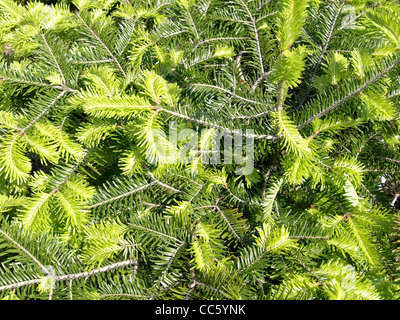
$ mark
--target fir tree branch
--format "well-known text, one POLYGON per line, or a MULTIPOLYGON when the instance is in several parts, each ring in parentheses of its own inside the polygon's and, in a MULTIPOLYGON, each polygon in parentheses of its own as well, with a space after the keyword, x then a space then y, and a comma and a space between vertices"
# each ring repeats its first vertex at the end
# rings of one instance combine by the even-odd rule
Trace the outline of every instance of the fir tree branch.
MULTIPOLYGON (((176 248, 172 254, 171 254, 170 258, 166 267, 163 271, 161 276, 159 278, 154 286, 156 288, 158 288, 160 283, 166 275, 168 272, 176 256, 183 245, 185 245, 185 242, 181 242, 176 248)), ((153 297, 152 295, 151 300, 153 297)))
POLYGON ((180 244, 184 243, 184 242, 174 237, 164 233, 148 228, 135 224, 129 223, 128 225, 134 228, 146 231, 162 237, 173 240, 173 241, 178 243, 180 244))
POLYGON ((50 109, 50 108, 54 106, 56 102, 60 100, 66 93, 68 91, 62 91, 44 110, 34 119, 26 126, 22 129, 21 129, 19 133, 22 135, 32 126, 36 124, 39 119, 47 113, 50 109))
POLYGON ((185 297, 185 300, 189 300, 191 296, 195 289, 196 285, 196 281, 194 280, 189 286, 188 285, 189 289, 185 297))
POLYGON ((256 19, 255 21, 256 23, 263 19, 264 19, 271 16, 279 13, 279 11, 275 11, 270 13, 269 13, 263 16, 256 19))
POLYGON ((312 270, 302 261, 298 257, 298 256, 293 253, 290 253, 292 257, 294 257, 297 261, 307 272, 308 273, 315 277, 319 282, 320 285, 323 285, 324 283, 320 277, 312 270))
POLYGON ((254 92, 259 85, 267 76, 271 74, 272 71, 266 71, 268 72, 264 72, 256 81, 252 87, 252 89, 254 92))
POLYGON ((169 33, 166 35, 162 37, 155 40, 154 42, 155 44, 160 41, 163 40, 165 40, 167 38, 173 37, 173 36, 185 33, 186 32, 188 31, 185 30, 181 30, 171 33, 169 33))
POLYGON ((205 64, 207 65, 199 66, 199 68, 205 68, 220 67, 226 67, 229 65, 225 64, 205 64))
POLYGON ((143 297, 144 296, 140 295, 125 293, 115 293, 113 294, 101 294, 98 296, 101 300, 103 298, 122 297, 135 298, 139 299, 143 299, 143 297))
POLYGON ((158 108, 157 110, 161 112, 167 113, 173 116, 193 122, 197 123, 214 128, 219 129, 230 134, 235 135, 251 138, 263 140, 277 140, 276 136, 272 135, 265 135, 247 134, 240 132, 242 131, 232 130, 224 127, 217 124, 215 124, 202 120, 201 120, 187 116, 184 115, 164 108, 158 108))
POLYGON ((271 113, 271 110, 267 110, 265 111, 264 111, 254 115, 250 115, 246 116, 245 115, 237 116, 232 116, 231 119, 239 119, 248 120, 258 118, 267 115, 271 113))
POLYGON ((355 155, 355 160, 357 160, 360 154, 369 141, 376 137, 377 134, 374 134, 370 136, 369 135, 368 140, 367 138, 360 147, 357 152, 356 157, 355 155))
POLYGON ((251 22, 251 24, 254 30, 255 40, 258 57, 260 65, 260 73, 263 74, 264 74, 264 64, 262 55, 261 50, 258 32, 258 29, 256 25, 256 21, 253 16, 251 12, 246 4, 243 0, 240 0, 241 3, 243 7, 244 7, 251 22))
MULTIPOLYGON (((393 63, 400 55, 393 52, 400 35, 397 25, 398 5, 391 3, 356 6, 357 13, 369 14, 356 23, 361 29, 342 32, 345 0, 316 1, 300 0, 161 0, 152 4, 147 0, 104 1, 78 3, 80 12, 62 6, 14 5, 12 0, 0 0, 0 25, 4 59, 0 77, 3 107, 0 111, 0 211, 19 228, 33 232, 50 231, 31 238, 30 232, 13 232, 6 224, 0 232, 0 246, 5 248, 3 264, 0 268, 0 298, 75 300, 90 297, 94 299, 270 299, 393 298, 396 267, 400 260, 392 227, 400 197, 396 168, 400 163, 395 144, 398 139, 397 99, 399 84, 393 63), (203 146, 213 134, 251 139, 254 167, 250 175, 241 175, 232 164, 206 165, 201 159, 218 151, 204 150, 203 146), (187 163, 153 163, 150 170, 144 164, 148 154, 156 160, 160 155, 159 145, 168 149, 178 140, 179 150, 189 152, 188 138, 179 134, 184 128, 207 129, 199 148, 189 153, 196 157, 187 163), (98 270, 84 269, 76 257, 91 264, 99 263, 98 270), (49 21, 57 39, 53 41, 43 22, 49 21), (135 253, 144 263, 141 267, 128 255, 135 253), (56 275, 45 262, 54 261, 58 267, 56 275), (154 131, 169 128, 169 135, 158 136, 154 131), (297 108, 295 123, 287 113, 297 108), (127 275, 116 268, 131 266, 127 275), (376 187, 375 179, 388 178, 376 187), (68 93, 80 95, 67 101, 68 93), (358 99, 364 104, 356 111, 358 99), (300 129, 309 132, 304 139, 300 129), (118 262, 121 255, 130 260, 118 262), (101 269, 104 259, 111 261, 101 269), (113 269, 110 276, 102 273, 113 269)), ((218 149, 236 142, 226 138, 218 149)))
MULTIPOLYGON (((89 271, 74 274, 70 274, 59 276, 51 276, 51 280, 55 282, 71 281, 82 278, 86 278, 109 272, 124 267, 133 265, 137 265, 137 260, 128 259, 130 260, 127 260, 115 263, 96 269, 89 271)), ((9 285, 1 286, 0 291, 10 290, 19 288, 25 286, 33 285, 34 284, 38 284, 43 281, 43 278, 34 279, 15 283, 9 285)))
POLYGON ((266 173, 264 177, 264 181, 262 191, 263 189, 262 194, 261 201, 263 204, 266 194, 267 185, 271 171, 272 168, 270 167, 266 173))
POLYGON ((104 59, 106 60, 102 60, 86 61, 80 61, 76 63, 78 64, 96 64, 103 63, 114 62, 114 60, 112 59, 104 59))
POLYGON ((218 205, 215 205, 215 208, 217 211, 221 216, 232 232, 235 237, 241 242, 242 240, 240 236, 237 233, 230 222, 225 215, 218 205))
POLYGON ((227 298, 228 299, 232 298, 224 292, 219 289, 204 283, 200 282, 196 280, 195 282, 195 286, 201 286, 210 290, 216 292, 221 295, 227 298))
POLYGON ((173 288, 180 284, 180 281, 175 281, 170 285, 160 288, 151 295, 150 296, 146 296, 145 299, 152 300, 156 297, 162 296, 162 294, 166 292, 170 292, 172 288, 173 288))
MULTIPOLYGON (((368 188, 361 182, 361 186, 365 189, 372 198, 376 201, 375 197, 376 198, 368 188)), ((377 201, 378 203, 380 202, 378 201, 377 201)))
POLYGON ((376 263, 371 255, 370 251, 365 244, 361 235, 356 225, 353 220, 353 218, 349 215, 347 215, 347 220, 349 225, 362 252, 363 252, 367 259, 370 264, 373 265, 376 263))
POLYGON ((8 82, 21 83, 19 84, 31 85, 41 87, 45 87, 53 89, 57 89, 57 90, 69 92, 73 93, 77 93, 77 91, 73 89, 63 86, 47 84, 47 83, 36 82, 34 81, 30 81, 22 79, 11 78, 2 76, 0 76, 0 80, 8 82))
POLYGON ((246 201, 242 199, 241 199, 232 192, 228 186, 225 186, 225 188, 232 197, 239 202, 243 203, 250 206, 262 206, 262 205, 257 203, 253 203, 246 201))
POLYGON ((225 41, 236 40, 248 40, 252 38, 246 37, 218 37, 216 38, 212 38, 206 39, 199 41, 193 49, 194 50, 198 48, 201 45, 211 42, 218 41, 222 41, 227 40, 225 41))
MULTIPOLYGON (((30 258, 42 269, 45 274, 50 274, 50 271, 34 256, 25 248, 21 245, 5 232, 4 231, 0 229, 0 234, 6 239, 23 252, 30 258)), ((1 292, 1 288, 0 290, 1 292)))
POLYGON ((86 28, 101 45, 106 51, 110 57, 115 63, 118 67, 121 72, 126 79, 126 74, 118 60, 112 53, 110 50, 100 38, 96 33, 83 19, 80 15, 78 11, 76 14, 77 16, 86 28))
POLYGON ((146 169, 148 174, 149 174, 154 183, 156 183, 161 186, 174 192, 182 194, 183 192, 158 180, 149 169, 145 166, 146 169))
POLYGON ((189 84, 192 86, 202 87, 206 88, 210 88, 218 90, 228 94, 235 98, 236 98, 243 101, 255 104, 263 105, 262 104, 261 102, 245 98, 236 94, 236 93, 230 91, 226 89, 215 85, 203 84, 189 84))
POLYGON ((297 236, 293 235, 294 236, 289 236, 289 238, 298 239, 320 239, 324 240, 329 239, 329 235, 323 236, 309 236, 301 235, 297 236))
POLYGON ((88 209, 92 209, 109 203, 125 197, 127 197, 135 193, 139 192, 148 188, 158 182, 154 181, 152 182, 151 182, 138 188, 132 190, 128 192, 106 200, 98 203, 96 203, 88 207, 88 209))
POLYGON ((155 182, 156 183, 161 186, 174 192, 182 194, 183 192, 177 189, 162 182, 156 179, 155 182))
POLYGON ((244 272, 249 269, 258 262, 268 253, 279 247, 281 245, 287 240, 285 239, 280 241, 274 245, 264 249, 262 249, 260 253, 252 262, 245 266, 241 268, 236 270, 235 274, 240 274, 244 272))
POLYGON ((256 11, 260 11, 261 10, 269 3, 270 3, 271 0, 268 0, 264 2, 256 9, 256 11))
POLYGON ((199 39, 199 34, 196 26, 192 16, 190 12, 189 7, 186 7, 186 11, 187 11, 189 18, 191 26, 192 24, 192 29, 195 33, 196 39, 199 39))
POLYGON ((208 56, 210 57, 206 57, 203 59, 199 59, 201 60, 196 61, 191 64, 188 65, 187 68, 191 68, 196 65, 200 64, 208 60, 212 60, 214 57, 212 56, 208 56))
POLYGON ((76 163, 73 168, 70 169, 67 176, 60 182, 55 186, 51 192, 53 193, 57 192, 59 188, 67 182, 79 167, 89 154, 91 150, 89 149, 84 152, 84 153, 81 157, 76 163))
POLYGON ((60 66, 54 55, 52 50, 48 43, 44 34, 41 34, 41 36, 44 42, 45 46, 49 52, 60 74, 62 78, 62 83, 64 87, 66 84, 66 80, 63 72, 62 71, 60 66))
POLYGON ((283 109, 284 97, 285 81, 283 80, 279 83, 278 88, 277 105, 277 110, 278 112, 282 110, 283 109))
POLYGON ((69 290, 70 300, 73 300, 72 285, 73 281, 71 278, 69 281, 69 290))
MULTIPOLYGON (((235 66, 238 72, 242 82, 245 83, 246 81, 244 77, 243 72, 241 66, 241 60, 244 52, 242 49, 238 54, 236 58, 235 59, 235 66)), ((235 83, 236 85, 236 80, 235 83)))
POLYGON ((324 56, 330 43, 337 21, 342 9, 346 2, 342 2, 342 3, 338 10, 336 16, 335 14, 334 20, 328 32, 327 38, 324 44, 316 65, 312 74, 309 81, 309 85, 306 92, 305 96, 300 103, 296 108, 296 110, 300 109, 306 100, 309 96, 313 82, 314 77, 315 77, 319 67, 321 64, 324 56))
POLYGON ((309 124, 314 120, 323 116, 350 99, 355 96, 361 93, 361 91, 368 87, 375 82, 392 70, 400 61, 400 58, 399 58, 383 71, 378 74, 372 79, 368 81, 363 85, 342 99, 331 105, 322 111, 316 114, 305 121, 296 127, 300 130, 304 127, 309 124))
POLYGON ((398 163, 400 164, 400 160, 395 159, 387 157, 376 155, 376 157, 386 160, 391 162, 398 163))

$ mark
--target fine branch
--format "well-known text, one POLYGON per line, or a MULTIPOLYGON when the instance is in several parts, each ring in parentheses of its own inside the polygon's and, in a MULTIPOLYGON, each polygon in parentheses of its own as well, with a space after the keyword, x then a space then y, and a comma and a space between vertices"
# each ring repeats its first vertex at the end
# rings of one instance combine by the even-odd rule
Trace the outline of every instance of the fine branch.
MULTIPOLYGON (((128 259, 128 260, 123 261, 115 263, 102 267, 98 269, 92 269, 94 270, 79 273, 63 275, 59 276, 50 276, 51 281, 55 282, 66 281, 71 281, 82 278, 87 278, 93 276, 95 276, 99 274, 109 272, 121 268, 133 265, 136 266, 137 264, 137 260, 128 259)), ((34 284, 38 284, 43 281, 43 278, 38 278, 34 279, 20 282, 16 282, 16 283, 0 287, 0 291, 10 290, 19 288, 25 286, 33 285, 34 284)))

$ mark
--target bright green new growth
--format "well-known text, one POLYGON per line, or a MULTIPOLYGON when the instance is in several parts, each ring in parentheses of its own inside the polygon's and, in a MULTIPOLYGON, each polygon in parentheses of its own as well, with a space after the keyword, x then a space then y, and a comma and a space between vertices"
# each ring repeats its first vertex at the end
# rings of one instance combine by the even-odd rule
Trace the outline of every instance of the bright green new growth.
MULTIPOLYGON (((377 2, 365 0, 350 1, 288 0, 173 0, 103 1, 75 0, 72 7, 62 4, 52 6, 34 2, 21 6, 10 0, 0 0, 0 208, 0 298, 14 299, 398 299, 397 212, 400 200, 399 77, 400 7, 395 1, 377 2), (254 171, 243 174, 244 163, 203 163, 202 156, 211 154, 211 139, 219 132, 254 139, 254 171), (188 139, 173 141, 173 134, 185 129, 204 130, 197 150, 188 150, 188 139), (185 162, 178 156, 189 152, 194 157, 185 162), (348 6, 352 6, 356 20, 350 21, 348 6)), ((224 146, 221 142, 221 160, 224 156, 224 146)))

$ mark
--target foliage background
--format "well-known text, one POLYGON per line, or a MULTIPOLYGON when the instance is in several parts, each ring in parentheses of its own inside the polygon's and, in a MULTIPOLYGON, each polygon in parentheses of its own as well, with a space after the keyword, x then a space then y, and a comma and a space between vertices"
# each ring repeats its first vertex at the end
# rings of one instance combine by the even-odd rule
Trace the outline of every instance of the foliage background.
MULTIPOLYGON (((2 47, 0 102, 0 294, 3 299, 398 299, 398 248, 397 239, 399 199, 399 88, 400 6, 394 1, 231 0, 227 1, 73 1, 73 11, 63 2, 51 7, 36 2, 21 6, 10 0, 0 0, 0 43, 2 47), (242 137, 255 139, 255 170, 250 174, 236 174, 237 165, 203 165, 199 155, 211 145, 205 138, 191 163, 170 164, 157 150, 152 129, 169 130, 169 120, 175 121, 178 128, 206 129, 209 137, 218 129, 232 134, 243 129, 242 137), (349 10, 350 4, 356 19, 349 22, 349 10), (147 161, 148 157, 159 160, 155 166, 147 161), (251 127, 254 135, 243 133, 251 127)), ((185 141, 179 141, 179 151, 186 152, 185 141)), ((163 141, 170 151, 177 151, 167 141, 163 141)))

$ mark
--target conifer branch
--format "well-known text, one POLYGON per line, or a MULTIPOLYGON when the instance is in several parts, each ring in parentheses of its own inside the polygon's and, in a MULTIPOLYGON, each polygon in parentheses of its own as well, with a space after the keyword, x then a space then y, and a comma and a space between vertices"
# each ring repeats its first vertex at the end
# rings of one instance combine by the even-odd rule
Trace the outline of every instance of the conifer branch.
POLYGON ((80 61, 76 63, 78 64, 99 64, 103 63, 114 62, 114 60, 112 59, 103 59, 105 60, 101 60, 85 61, 80 61))
POLYGON ((313 80, 316 75, 316 74, 324 56, 331 41, 335 27, 336 27, 337 20, 341 12, 343 7, 346 4, 343 1, 337 12, 332 23, 330 28, 328 32, 327 38, 324 44, 313 72, 310 77, 309 84, 306 93, 304 97, 300 103, 296 108, 296 110, 300 109, 308 97, 311 90, 313 84, 313 80))
POLYGON ((161 112, 167 113, 173 116, 193 122, 197 123, 214 128, 219 129, 225 132, 229 133, 233 135, 237 135, 245 137, 263 140, 276 140, 276 136, 270 135, 265 135, 247 134, 240 132, 242 131, 232 130, 224 127, 217 124, 215 124, 202 120, 201 120, 187 116, 184 115, 164 108, 158 108, 157 110, 161 112))
POLYGON ((314 115, 296 127, 300 130, 304 127, 309 124, 314 120, 318 118, 320 118, 336 108, 344 103, 353 97, 361 93, 364 89, 368 87, 375 82, 392 70, 400 61, 400 58, 399 58, 383 71, 378 74, 372 79, 368 81, 363 85, 342 99, 331 105, 322 111, 314 115))
POLYGON ((73 280, 71 280, 73 279, 69 280, 69 290, 70 300, 73 300, 72 286, 73 280))
POLYGON ((118 60, 113 54, 110 50, 100 38, 96 33, 83 19, 80 15, 78 11, 76 14, 77 16, 86 28, 101 45, 106 51, 110 57, 115 63, 118 67, 121 72, 126 79, 126 74, 118 60))
POLYGON ((160 283, 166 275, 171 267, 172 264, 175 258, 179 251, 185 243, 185 242, 182 241, 176 248, 173 252, 170 257, 167 265, 163 271, 161 276, 159 278, 154 286, 157 288, 158 287, 160 283))
POLYGON ((202 40, 197 43, 193 50, 197 49, 200 45, 206 44, 210 42, 221 41, 231 41, 248 40, 252 38, 246 37, 218 37, 216 38, 211 38, 202 40))
POLYGON ((284 96, 285 82, 284 80, 280 82, 278 86, 278 90, 277 105, 277 110, 278 112, 282 110, 283 108, 284 96))
POLYGON ((374 134, 370 136, 369 135, 368 139, 365 140, 358 150, 356 156, 355 155, 355 159, 356 161, 364 148, 368 143, 368 142, 376 137, 376 134, 374 134))
POLYGON ((267 185, 271 171, 272 168, 270 166, 267 171, 264 177, 264 181, 262 191, 263 189, 262 194, 261 200, 263 203, 266 195, 266 193, 267 185))
POLYGON ((251 24, 254 30, 254 38, 256 45, 257 52, 260 65, 260 73, 263 74, 264 74, 264 65, 261 49, 259 38, 257 24, 256 26, 256 21, 251 12, 246 4, 243 0, 240 0, 241 3, 243 7, 244 7, 251 22, 251 24))
POLYGON ((100 294, 99 297, 100 299, 105 298, 121 297, 134 298, 139 299, 143 299, 143 296, 141 295, 126 293, 116 293, 112 294, 100 294))
MULTIPOLYGON (((46 275, 50 274, 50 271, 33 255, 25 248, 21 245, 5 232, 4 231, 0 229, 0 234, 6 239, 23 252, 30 258, 31 258, 33 262, 37 264, 43 271, 46 275)), ((0 290, 1 292, 1 288, 0 290)))
POLYGON ((156 183, 158 182, 154 181, 152 182, 151 182, 138 188, 132 190, 126 193, 108 199, 98 203, 96 203, 88 207, 88 209, 92 209, 115 201, 129 196, 133 194, 144 190, 150 187, 156 183))
POLYGON ((186 9, 188 10, 186 10, 187 12, 189 17, 190 23, 192 26, 192 28, 195 33, 196 39, 199 39, 199 34, 197 30, 197 28, 194 21, 192 16, 188 7, 186 9))
POLYGON ((184 243, 184 242, 174 237, 164 233, 142 226, 135 224, 129 223, 129 227, 130 225, 133 229, 134 228, 149 232, 162 237, 165 238, 170 239, 180 244, 184 243))
POLYGON ((243 101, 255 104, 262 105, 262 103, 261 102, 245 98, 236 94, 236 93, 230 91, 226 89, 215 85, 203 84, 191 84, 191 86, 195 86, 199 87, 210 88, 218 90, 228 94, 235 98, 236 98, 243 101))
POLYGON ((217 204, 215 207, 215 208, 217 211, 221 216, 225 222, 228 226, 234 236, 240 241, 242 241, 241 237, 239 236, 235 230, 232 225, 223 212, 217 204))
POLYGON ((268 110, 261 112, 254 115, 250 115, 246 116, 247 115, 236 116, 232 116, 231 119, 239 119, 248 120, 262 117, 271 113, 271 110, 268 110))
POLYGON ((145 166, 146 169, 148 174, 149 174, 154 183, 155 183, 161 186, 174 192, 182 194, 183 192, 177 189, 162 182, 157 179, 149 169, 145 166))
POLYGON ((280 241, 272 246, 270 246, 261 250, 259 254, 252 262, 241 268, 237 269, 236 274, 240 274, 245 272, 252 267, 262 259, 263 259, 266 254, 272 251, 282 245, 286 240, 287 239, 284 239, 280 241))
POLYGON ((389 100, 390 99, 396 97, 400 95, 400 90, 398 91, 391 93, 393 94, 388 95, 389 100))
POLYGON ((329 235, 323 236, 313 236, 297 235, 299 236, 292 235, 294 236, 289 236, 289 238, 298 239, 319 239, 324 240, 329 239, 329 235))
POLYGON ((203 283, 198 281, 195 281, 195 285, 197 286, 201 286, 210 290, 216 292, 221 295, 227 298, 227 299, 232 298, 229 295, 219 289, 212 286, 208 284, 203 283))
POLYGON ((398 163, 400 164, 400 160, 391 158, 389 157, 387 157, 376 155, 376 157, 386 160, 391 162, 398 163))
POLYGON ((272 12, 256 19, 255 21, 256 23, 262 20, 263 19, 264 19, 271 16, 275 15, 279 13, 278 11, 273 11, 275 12, 272 12))
MULTIPOLYGON (((137 260, 128 259, 128 260, 123 261, 115 263, 102 267, 98 269, 92 269, 94 270, 79 273, 63 275, 61 276, 51 276, 51 280, 55 282, 71 281, 82 278, 86 278, 113 271, 113 270, 133 265, 137 265, 137 260)), ((16 289, 20 288, 20 287, 38 284, 43 281, 43 278, 34 279, 15 283, 9 285, 1 286, 0 291, 16 289)))
MULTIPOLYGON (((241 61, 243 56, 244 51, 242 49, 238 54, 236 58, 235 59, 235 66, 238 72, 242 82, 245 83, 246 81, 244 77, 243 72, 241 65, 241 61)), ((235 83, 236 85, 236 80, 235 83)))
POLYGON ((34 81, 30 81, 22 79, 11 78, 2 76, 0 76, 0 80, 8 82, 21 83, 19 84, 31 85, 41 87, 45 87, 58 90, 63 91, 74 93, 78 92, 77 91, 73 89, 63 86, 47 84, 47 83, 36 82, 34 81))
POLYGON ((81 157, 69 171, 66 177, 61 181, 57 183, 57 185, 53 188, 52 193, 57 192, 59 188, 67 182, 80 166, 89 154, 91 150, 89 149, 84 152, 84 153, 81 157))
POLYGON ((10 0, 0 0, 0 41, 4 44, 0 74, 2 105, 0 109, 0 214, 7 214, 0 224, 0 273, 0 299, 147 299, 352 299, 396 298, 394 288, 400 255, 393 230, 398 233, 400 220, 395 217, 400 198, 397 168, 399 80, 396 75, 400 59, 394 48, 399 47, 400 31, 396 24, 400 10, 397 3, 374 4, 351 7, 359 28, 342 32, 351 15, 343 14, 344 0, 317 1, 301 0, 201 0, 125 1, 80 1, 69 14, 68 7, 32 3, 25 7, 10 0), (240 161, 211 163, 202 160, 217 153, 225 160, 243 160, 243 150, 252 161, 244 168, 240 161), (107 275, 102 273, 131 266, 129 271, 107 275), (190 161, 176 161, 174 149, 190 161), (296 109, 295 122, 288 113, 296 109), (299 131, 307 126, 306 137, 299 131), (192 148, 193 139, 197 139, 197 148, 192 148), (52 262, 58 271, 51 274, 52 262), (86 279, 98 275, 95 282, 86 279))
POLYGON ((62 83, 64 87, 66 84, 66 80, 59 64, 57 60, 54 55, 52 50, 48 43, 44 34, 41 34, 41 36, 44 42, 45 46, 50 54, 62 78, 62 83))
POLYGON ((264 79, 270 75, 272 71, 266 71, 268 72, 264 72, 256 81, 252 87, 252 90, 255 91, 255 90, 264 79))
POLYGON ((291 256, 295 258, 298 263, 310 274, 316 278, 319 282, 320 285, 323 285, 324 283, 318 275, 312 270, 302 261, 298 257, 298 256, 293 253, 291 253, 291 256))
POLYGON ((26 126, 22 129, 20 130, 20 134, 22 135, 31 127, 36 124, 38 120, 46 114, 61 98, 65 95, 67 91, 62 91, 44 110, 34 119, 26 126))
POLYGON ((269 3, 270 3, 271 0, 267 0, 267 1, 261 3, 261 4, 256 10, 256 11, 260 11, 261 10, 269 3))
POLYGON ((225 186, 225 188, 232 197, 239 202, 243 203, 250 206, 263 206, 260 204, 256 203, 252 203, 244 200, 235 195, 229 188, 228 186, 225 186))

